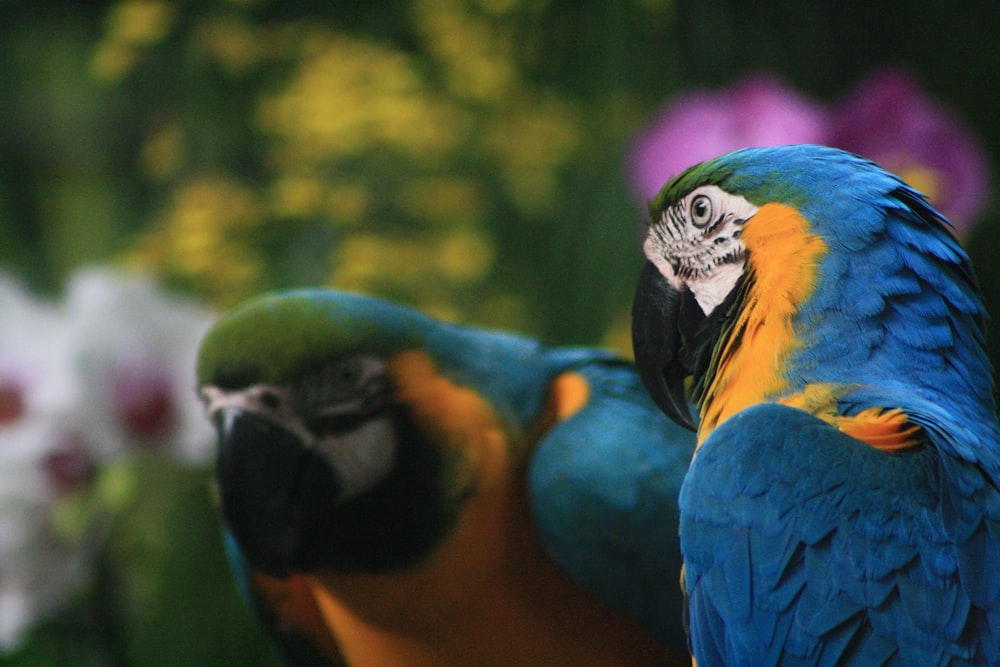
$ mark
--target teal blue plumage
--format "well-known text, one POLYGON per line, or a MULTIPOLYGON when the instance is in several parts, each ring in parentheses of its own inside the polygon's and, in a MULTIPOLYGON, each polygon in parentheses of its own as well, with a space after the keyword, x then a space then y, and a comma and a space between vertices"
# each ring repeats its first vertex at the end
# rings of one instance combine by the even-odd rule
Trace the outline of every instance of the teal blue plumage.
POLYGON ((664 315, 661 328, 635 328, 636 361, 654 396, 668 414, 678 415, 683 375, 694 375, 695 398, 703 418, 699 447, 681 494, 681 532, 693 651, 700 667, 719 665, 941 665, 1000 664, 1000 442, 991 370, 983 347, 985 313, 970 263, 944 220, 922 196, 893 175, 856 156, 814 145, 742 150, 694 167, 667 184, 651 208, 653 219, 645 250, 649 261, 636 294, 637 323, 664 315), (685 224, 691 244, 705 249, 713 243, 688 205, 705 192, 717 218, 739 210, 722 225, 734 231, 736 250, 718 263, 736 271, 708 270, 699 283, 681 274, 691 248, 670 240, 685 224), (759 391, 736 394, 736 363, 750 363, 750 349, 760 366, 759 391), (661 305, 706 300, 704 283, 712 281, 725 297, 709 310, 661 305), (786 315, 758 290, 763 283, 786 287, 791 309, 786 315), (792 333, 785 345, 778 326, 792 333), (697 345, 690 332, 700 327, 697 345))
MULTIPOLYGON (((330 290, 296 290, 261 296, 227 314, 204 339, 197 365, 202 396, 220 434, 219 481, 224 523, 236 576, 279 650, 292 664, 339 664, 345 627, 323 628, 332 617, 319 612, 324 594, 350 607, 367 576, 406 587, 424 567, 458 581, 476 570, 452 543, 468 531, 465 516, 489 514, 492 509, 469 510, 485 492, 477 479, 511 478, 526 510, 522 519, 549 556, 539 572, 557 568, 596 598, 643 631, 643 642, 624 651, 663 665, 665 655, 687 656, 679 582, 678 493, 694 448, 694 435, 672 424, 649 399, 633 366, 608 352, 587 348, 550 348, 524 336, 445 323, 382 300, 330 290), (334 433, 337 447, 376 450, 393 438, 392 461, 363 483, 343 481, 350 473, 309 452, 323 451, 325 433, 334 433), (508 463, 462 439, 497 418, 508 463), (389 431, 375 431, 382 420, 392 425, 389 431), (343 501, 341 487, 355 489, 343 501)), ((486 528, 472 539, 499 553, 532 548, 503 544, 521 528, 486 528)), ((492 657, 520 643, 509 629, 485 623, 482 639, 492 657)), ((381 633, 419 637, 423 614, 439 602, 425 599, 411 633, 403 607, 381 633)), ((541 592, 537 604, 559 617, 572 618, 576 609, 561 609, 541 592)), ((617 629, 575 628, 573 644, 617 629)), ((511 585, 489 579, 480 595, 488 609, 492 586, 511 585)), ((377 457, 359 453, 353 460, 362 467, 377 457)), ((379 616, 362 601, 362 616, 379 616)), ((543 575, 519 571, 516 581, 543 575)), ((447 599, 440 603, 448 616, 455 613, 447 599)), ((477 574, 468 587, 484 585, 477 574)), ((463 646, 480 640, 456 638, 463 646)), ((426 664, 416 653, 411 664, 426 664)), ((442 581, 442 592, 456 588, 442 581)))
POLYGON ((540 444, 530 462, 528 481, 534 515, 544 546, 561 565, 590 590, 650 628, 655 635, 675 647, 685 647, 685 631, 681 617, 680 588, 675 575, 680 567, 677 500, 680 486, 694 450, 694 435, 660 415, 647 397, 633 366, 594 356, 593 351, 582 351, 587 360, 560 359, 565 353, 551 354, 556 367, 573 368, 586 379, 593 392, 586 408, 554 427, 540 444))

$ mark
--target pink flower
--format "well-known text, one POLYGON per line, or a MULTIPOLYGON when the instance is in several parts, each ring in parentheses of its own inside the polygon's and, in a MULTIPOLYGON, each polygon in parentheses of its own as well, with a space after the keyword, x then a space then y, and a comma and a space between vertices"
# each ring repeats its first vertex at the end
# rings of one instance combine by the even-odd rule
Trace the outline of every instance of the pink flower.
POLYGON ((689 166, 743 147, 803 143, 825 143, 827 136, 827 116, 822 107, 803 97, 771 76, 760 74, 743 78, 730 87, 722 90, 698 90, 680 95, 670 100, 650 123, 636 136, 628 156, 628 176, 635 195, 644 202, 654 197, 668 180, 689 166))
POLYGON ((933 204, 956 225, 960 233, 967 232, 974 226, 987 200, 990 178, 989 167, 983 150, 977 140, 958 118, 926 95, 909 72, 896 68, 884 68, 875 71, 863 80, 841 101, 833 115, 831 145, 862 155, 898 175, 928 196, 933 204))

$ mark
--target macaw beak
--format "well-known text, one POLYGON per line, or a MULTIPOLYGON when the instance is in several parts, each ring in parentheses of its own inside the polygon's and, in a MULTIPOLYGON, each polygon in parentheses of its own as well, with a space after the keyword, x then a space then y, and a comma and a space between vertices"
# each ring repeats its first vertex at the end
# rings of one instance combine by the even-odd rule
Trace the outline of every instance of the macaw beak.
POLYGON ((301 569, 303 556, 308 546, 302 540, 337 502, 339 487, 332 471, 290 431, 254 413, 236 408, 224 408, 214 416, 219 443, 216 473, 224 519, 251 565, 269 575, 279 577, 287 576, 289 569, 301 569))
POLYGON ((687 292, 679 290, 669 283, 652 263, 647 261, 641 273, 634 299, 632 313, 632 338, 636 364, 644 385, 659 408, 674 421, 691 430, 696 430, 696 425, 691 416, 684 386, 685 379, 694 371, 684 363, 685 339, 682 328, 685 322, 683 303, 687 292))

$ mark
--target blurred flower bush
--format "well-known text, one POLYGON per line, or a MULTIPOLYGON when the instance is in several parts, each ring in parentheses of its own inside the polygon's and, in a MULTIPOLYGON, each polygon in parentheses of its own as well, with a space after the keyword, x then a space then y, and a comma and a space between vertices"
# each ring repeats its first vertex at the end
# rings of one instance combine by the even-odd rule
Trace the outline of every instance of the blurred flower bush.
MULTIPOLYGON (((0 11, 18 14, 0 28, 0 99, 9 104, 8 122, 1 126, 0 221, 0 266, 26 283, 5 279, 0 316, 0 663, 14 665, 273 664, 273 659, 234 590, 223 555, 211 492, 211 435, 193 395, 193 354, 212 313, 268 288, 326 283, 393 298, 446 318, 524 329, 568 342, 598 339, 632 287, 591 273, 589 266, 634 267, 631 245, 607 219, 628 197, 617 171, 618 151, 642 107, 631 95, 594 106, 595 94, 608 81, 573 77, 579 45, 566 37, 581 26, 581 16, 554 3, 517 0, 407 0, 403 2, 317 4, 222 0, 191 4, 160 0, 118 0, 63 8, 46 16, 15 3, 0 3, 0 11), (613 108, 624 118, 609 124, 613 108), (99 260, 104 268, 78 269, 99 260)), ((651 19, 650 33, 662 25, 668 2, 610 5, 588 21, 651 19)))
MULTIPOLYGON (((452 319, 495 320, 498 309, 508 318, 518 311, 516 296, 499 292, 488 284, 497 252, 491 226, 500 223, 496 212, 506 208, 532 219, 547 216, 558 192, 560 173, 576 154, 581 130, 580 110, 573 100, 529 79, 517 49, 520 27, 544 9, 544 3, 413 0, 407 8, 407 31, 416 48, 404 49, 391 41, 353 34, 328 21, 251 21, 248 12, 232 5, 196 18, 199 26, 180 37, 202 71, 238 84, 252 81, 242 130, 253 145, 247 160, 217 163, 211 174, 192 170, 185 145, 197 139, 183 122, 160 127, 148 136, 144 150, 150 177, 173 172, 191 174, 174 187, 157 220, 127 252, 129 263, 153 270, 224 305, 281 282, 325 283, 391 296, 452 319)), ((172 12, 153 0, 120 3, 91 65, 101 77, 114 82, 141 75, 144 46, 165 37, 145 24, 156 16, 168 33, 172 12)))

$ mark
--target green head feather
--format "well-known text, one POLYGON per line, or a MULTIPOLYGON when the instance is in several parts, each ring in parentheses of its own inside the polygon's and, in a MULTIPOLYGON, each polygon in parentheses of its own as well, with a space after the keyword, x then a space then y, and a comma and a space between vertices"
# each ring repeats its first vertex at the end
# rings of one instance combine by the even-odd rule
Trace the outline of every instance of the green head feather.
POLYGON ((257 383, 281 384, 292 381, 305 371, 321 363, 351 352, 365 351, 380 356, 386 356, 422 344, 422 334, 431 320, 421 314, 355 295, 315 290, 270 293, 248 301, 224 316, 205 337, 201 345, 197 366, 199 385, 212 384, 227 388, 235 388, 257 383))
POLYGON ((386 359, 408 350, 421 350, 433 359, 441 373, 460 385, 475 388, 501 414, 524 426, 536 417, 548 381, 562 367, 576 359, 573 351, 552 357, 536 341, 510 334, 445 323, 400 305, 365 296, 324 289, 305 289, 271 293, 251 300, 225 315, 203 339, 197 364, 198 385, 214 385, 222 389, 239 389, 255 384, 291 384, 306 373, 348 354, 363 353, 386 359))

